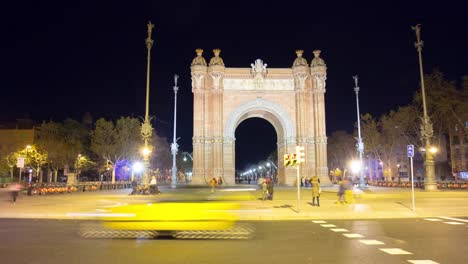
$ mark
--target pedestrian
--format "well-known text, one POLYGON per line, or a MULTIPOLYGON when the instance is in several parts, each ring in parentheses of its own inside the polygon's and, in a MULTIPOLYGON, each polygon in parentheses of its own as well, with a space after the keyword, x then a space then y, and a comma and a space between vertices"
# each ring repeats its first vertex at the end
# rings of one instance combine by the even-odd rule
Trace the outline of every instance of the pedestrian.
POLYGON ((21 191, 22 186, 18 183, 14 183, 9 186, 12 198, 13 205, 14 204, 16 204, 16 201, 20 191, 21 191))
POLYGON ((217 184, 217 182, 216 178, 213 177, 210 181, 211 191, 212 192, 214 192, 217 184))
POLYGON ((338 197, 338 201, 335 203, 339 203, 341 204, 346 203, 344 195, 345 195, 345 184, 342 179, 341 181, 340 179, 339 184, 338 197))
POLYGON ((301 177, 301 185, 299 186, 304 187, 305 187, 305 178, 303 177, 301 177))
POLYGON ((268 197, 269 200, 273 200, 274 187, 273 180, 272 182, 270 178, 267 178, 266 181, 267 185, 268 197))
POLYGON ((312 206, 316 206, 320 207, 320 192, 321 194, 320 180, 318 176, 313 176, 311 181, 312 187, 312 206), (315 199, 317 199, 317 204, 315 204, 315 199))
POLYGON ((160 193, 157 187, 157 181, 155 176, 152 176, 152 178, 150 182, 150 194, 153 194, 160 193))
POLYGON ((217 185, 221 186, 223 183, 223 181, 221 177, 219 177, 217 181, 217 185))
MULTIPOLYGON (((137 194, 137 188, 138 184, 136 180, 134 178, 131 183, 132 187, 132 190, 131 195, 137 194)), ((102 188, 102 185, 101 186, 102 188)))
POLYGON ((264 200, 268 199, 269 194, 268 193, 267 184, 266 180, 263 180, 260 185, 261 186, 262 194, 262 200, 264 200))

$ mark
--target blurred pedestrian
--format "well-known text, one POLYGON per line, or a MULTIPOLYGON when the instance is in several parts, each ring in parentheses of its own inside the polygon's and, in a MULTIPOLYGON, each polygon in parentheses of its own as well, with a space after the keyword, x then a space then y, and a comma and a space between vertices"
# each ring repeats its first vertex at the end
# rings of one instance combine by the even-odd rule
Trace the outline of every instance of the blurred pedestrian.
POLYGON ((313 176, 311 181, 312 187, 312 206, 316 206, 320 207, 320 192, 321 194, 320 180, 318 176, 313 176), (315 203, 315 199, 317 200, 317 204, 315 203))
POLYGON ((267 185, 268 197, 269 200, 273 200, 274 187, 273 180, 272 182, 270 178, 267 178, 266 181, 267 185))
POLYGON ((154 194, 153 195, 157 193, 160 193, 157 187, 157 181, 155 176, 152 176, 152 178, 150 182, 150 194, 154 194))
POLYGON ((13 204, 15 204, 20 191, 21 191, 22 186, 18 183, 12 183, 14 184, 10 184, 9 188, 11 193, 12 199, 13 204))
POLYGON ((264 200, 268 199, 268 188, 266 180, 262 180, 264 181, 260 184, 262 192, 262 200, 264 200))
MULTIPOLYGON (((134 178, 131 183, 132 186, 132 190, 131 195, 137 194, 137 190, 138 184, 136 180, 134 178)), ((102 185, 101 186, 102 188, 102 185)))
POLYGON ((214 192, 217 184, 217 182, 216 178, 213 177, 210 181, 211 191, 212 192, 214 192))
POLYGON ((339 184, 338 197, 338 201, 336 202, 341 204, 346 203, 344 195, 345 195, 345 183, 342 181, 344 180, 340 180, 338 184, 339 184))
POLYGON ((223 183, 223 181, 221 177, 219 177, 217 181, 217 185, 221 186, 223 183))

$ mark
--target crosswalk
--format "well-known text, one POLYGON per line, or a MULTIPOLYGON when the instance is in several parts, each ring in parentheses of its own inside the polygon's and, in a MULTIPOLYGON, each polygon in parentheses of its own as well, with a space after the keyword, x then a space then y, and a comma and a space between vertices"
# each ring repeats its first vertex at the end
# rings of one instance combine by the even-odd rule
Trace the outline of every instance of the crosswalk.
POLYGON ((468 220, 459 218, 450 217, 440 216, 441 217, 424 218, 424 220, 432 222, 438 222, 449 225, 460 226, 464 226, 468 228, 468 220))
MULTIPOLYGON (((413 255, 413 253, 401 248, 386 247, 385 242, 369 238, 364 235, 357 233, 352 233, 349 229, 341 228, 335 224, 327 221, 321 220, 313 220, 312 223, 317 224, 324 228, 328 228, 331 232, 340 233, 345 237, 351 239, 355 239, 362 244, 369 246, 375 246, 378 250, 386 253, 391 256, 394 255, 409 256, 413 255)), ((468 220, 459 218, 440 216, 441 217, 422 218, 427 221, 450 225, 457 226, 464 226, 468 227, 468 220)), ((437 264, 439 263, 432 260, 426 259, 408 259, 406 260, 408 263, 421 264, 437 264)))

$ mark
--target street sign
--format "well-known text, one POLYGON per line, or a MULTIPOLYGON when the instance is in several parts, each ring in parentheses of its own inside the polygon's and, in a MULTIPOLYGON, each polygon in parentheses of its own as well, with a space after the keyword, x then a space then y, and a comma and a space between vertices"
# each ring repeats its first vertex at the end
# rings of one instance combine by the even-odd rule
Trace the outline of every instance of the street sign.
POLYGON ((407 156, 410 157, 414 157, 414 145, 407 145, 407 156))
POLYGON ((19 168, 24 168, 24 158, 20 157, 19 157, 17 159, 17 165, 15 165, 19 168))

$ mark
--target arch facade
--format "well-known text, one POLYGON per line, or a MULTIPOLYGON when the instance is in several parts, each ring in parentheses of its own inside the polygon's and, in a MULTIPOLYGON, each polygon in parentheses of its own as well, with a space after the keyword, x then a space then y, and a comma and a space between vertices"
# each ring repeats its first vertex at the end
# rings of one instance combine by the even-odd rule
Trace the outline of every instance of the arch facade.
POLYGON ((192 62, 191 68, 192 82, 192 91, 194 95, 193 161, 193 171, 192 182, 196 184, 203 184, 213 177, 223 177, 226 184, 235 184, 235 131, 238 125, 246 119, 253 117, 260 117, 271 123, 277 132, 278 162, 278 173, 280 185, 292 186, 296 184, 296 172, 294 168, 284 168, 283 163, 283 154, 295 153, 295 145, 305 146, 305 161, 301 166, 301 177, 308 177, 318 175, 323 183, 329 183, 326 155, 325 110, 324 94, 325 94, 326 65, 320 57, 320 51, 314 51, 315 57, 309 65, 302 55, 302 51, 297 51, 297 57, 291 68, 269 68, 259 59, 252 63, 250 68, 227 68, 219 55, 221 50, 214 50, 214 56, 207 65, 202 55, 202 50, 198 49, 197 56, 192 62))

